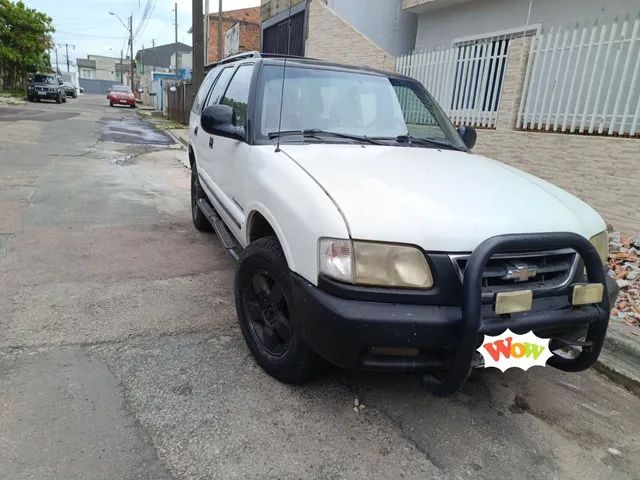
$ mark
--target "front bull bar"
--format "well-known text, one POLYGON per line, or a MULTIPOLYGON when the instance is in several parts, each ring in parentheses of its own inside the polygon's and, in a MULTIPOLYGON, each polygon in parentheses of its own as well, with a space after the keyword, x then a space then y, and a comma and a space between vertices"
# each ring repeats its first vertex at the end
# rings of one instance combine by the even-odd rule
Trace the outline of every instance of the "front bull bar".
MULTIPOLYGON (((572 248, 578 253, 584 263, 589 283, 600 283, 604 285, 602 301, 597 304, 580 306, 579 309, 589 309, 589 315, 581 315, 588 327, 585 344, 588 344, 576 358, 567 358, 555 355, 548 360, 547 364, 564 371, 580 371, 589 368, 597 359, 602 348, 608 325, 610 309, 606 278, 601 259, 592 243, 576 233, 561 233, 517 234, 494 236, 481 243, 472 253, 466 265, 463 282, 462 328, 457 346, 454 351, 450 369, 437 378, 431 374, 425 374, 421 380, 427 389, 437 396, 447 396, 459 391, 466 381, 470 373, 472 362, 477 346, 479 334, 484 334, 481 313, 482 276, 488 261, 495 254, 522 251, 549 250, 572 248)), ((555 316, 559 319, 566 315, 566 309, 531 313, 525 323, 535 325, 535 318, 544 316, 547 321, 555 316)), ((516 319, 510 327, 512 331, 519 326, 516 319)))

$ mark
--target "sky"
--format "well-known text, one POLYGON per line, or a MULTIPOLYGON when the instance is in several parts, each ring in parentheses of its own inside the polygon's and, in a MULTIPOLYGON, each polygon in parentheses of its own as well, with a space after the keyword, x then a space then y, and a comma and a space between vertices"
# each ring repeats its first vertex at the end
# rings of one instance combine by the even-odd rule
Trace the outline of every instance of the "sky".
MULTIPOLYGON (((115 16, 109 15, 109 11, 115 12, 126 24, 129 15, 133 14, 133 28, 135 32, 143 14, 147 1, 156 6, 146 25, 134 40, 134 55, 138 49, 151 47, 154 38, 157 46, 174 42, 175 35, 174 26, 174 6, 175 0, 23 0, 27 6, 44 12, 51 16, 55 27, 54 40, 57 45, 60 70, 66 71, 65 44, 69 44, 69 58, 72 65, 70 70, 75 71, 75 58, 86 58, 87 54, 93 54, 119 57, 121 48, 125 50, 126 55, 128 32, 115 16)), ((186 33, 191 26, 191 10, 192 0, 177 0, 178 20, 178 41, 192 45, 191 34, 186 33)), ((223 11, 258 6, 261 0, 223 0, 223 11)), ((217 11, 218 0, 209 0, 210 11, 217 11)), ((55 64, 55 53, 52 52, 52 60, 55 64)))

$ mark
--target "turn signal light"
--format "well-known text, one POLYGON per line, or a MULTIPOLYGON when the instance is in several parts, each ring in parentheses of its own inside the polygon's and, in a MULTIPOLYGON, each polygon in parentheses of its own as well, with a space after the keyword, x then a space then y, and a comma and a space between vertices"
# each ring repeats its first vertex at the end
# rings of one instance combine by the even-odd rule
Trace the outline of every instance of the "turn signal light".
POLYGON ((576 306, 581 305, 601 303, 604 292, 604 288, 603 284, 597 283, 588 283, 586 284, 578 284, 573 287, 572 300, 572 305, 576 306))
POLYGON ((499 293, 496 295, 495 306, 495 313, 501 315, 529 311, 532 306, 532 290, 522 290, 524 291, 504 292, 499 293))

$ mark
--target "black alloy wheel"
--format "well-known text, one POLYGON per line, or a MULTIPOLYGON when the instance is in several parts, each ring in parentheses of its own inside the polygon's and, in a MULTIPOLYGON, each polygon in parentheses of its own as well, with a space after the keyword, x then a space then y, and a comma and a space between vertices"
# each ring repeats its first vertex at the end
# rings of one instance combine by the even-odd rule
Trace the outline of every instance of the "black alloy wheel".
POLYGON ((291 340, 291 322, 288 305, 281 286, 269 273, 263 270, 258 270, 248 281, 247 287, 243 289, 242 304, 254 334, 268 352, 274 356, 282 356, 287 350, 291 340))

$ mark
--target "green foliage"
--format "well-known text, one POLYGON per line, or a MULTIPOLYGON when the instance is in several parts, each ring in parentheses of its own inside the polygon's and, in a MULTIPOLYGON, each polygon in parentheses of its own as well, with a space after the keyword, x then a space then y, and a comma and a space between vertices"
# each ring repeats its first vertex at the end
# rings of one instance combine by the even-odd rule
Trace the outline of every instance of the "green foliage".
POLYGON ((49 70, 49 56, 48 51, 52 46, 52 39, 51 35, 54 31, 51 17, 34 9, 27 7, 22 1, 0 0, 0 74, 3 88, 8 89, 18 88, 22 86, 28 72, 34 72, 44 70, 49 70))

